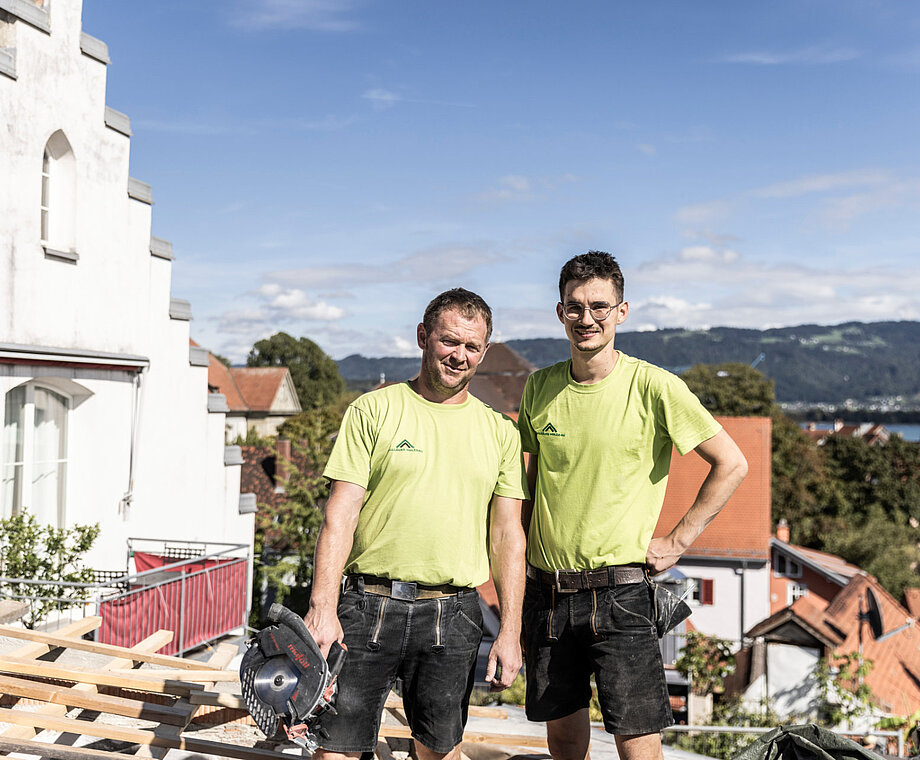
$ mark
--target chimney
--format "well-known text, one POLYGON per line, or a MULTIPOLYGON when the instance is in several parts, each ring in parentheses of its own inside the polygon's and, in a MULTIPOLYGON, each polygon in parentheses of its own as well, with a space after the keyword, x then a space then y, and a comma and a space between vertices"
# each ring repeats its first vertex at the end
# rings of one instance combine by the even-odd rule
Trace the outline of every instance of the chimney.
POLYGON ((276 441, 276 448, 277 454, 275 458, 275 488, 276 492, 282 492, 289 479, 288 462, 291 462, 291 440, 279 437, 276 441))
POLYGON ((782 518, 777 525, 776 530, 776 535, 777 539, 785 543, 788 543, 790 538, 790 528, 785 518, 782 518))

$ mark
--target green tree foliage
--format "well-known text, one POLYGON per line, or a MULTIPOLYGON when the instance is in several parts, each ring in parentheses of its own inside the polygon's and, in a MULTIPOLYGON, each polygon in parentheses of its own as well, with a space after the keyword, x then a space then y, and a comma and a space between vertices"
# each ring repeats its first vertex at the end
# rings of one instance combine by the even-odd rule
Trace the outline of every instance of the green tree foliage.
POLYGON ((871 671, 874 663, 857 652, 833 655, 830 659, 820 659, 814 672, 822 702, 821 709, 825 721, 832 726, 849 723, 872 712, 874 701, 872 690, 865 682, 865 678, 871 671))
MULTIPOLYGON (((675 742, 677 747, 691 751, 703 756, 725 760, 732 758, 756 739, 757 734, 731 733, 706 733, 682 735, 675 742)), ((738 727, 774 728, 782 723, 780 717, 766 704, 758 710, 752 710, 744 705, 738 699, 718 703, 714 708, 710 725, 720 725, 738 727)))
POLYGON ((691 630, 686 635, 686 643, 681 655, 675 663, 675 669, 689 681, 692 691, 699 696, 721 691, 724 679, 735 671, 736 664, 730 641, 691 630))
POLYGON ((257 595, 264 584, 273 590, 278 601, 286 601, 294 609, 305 613, 303 595, 312 578, 314 551, 323 516, 323 508, 329 493, 329 486, 322 473, 332 449, 333 437, 339 426, 347 399, 342 398, 333 406, 307 411, 288 420, 279 427, 279 437, 291 440, 291 460, 284 460, 275 450, 278 472, 285 489, 286 501, 276 508, 263 504, 256 516, 254 552, 259 559, 254 580, 257 595))
POLYGON ((876 576, 891 594, 900 598, 904 588, 920 584, 917 567, 920 562, 920 529, 920 445, 894 436, 887 444, 870 446, 862 437, 829 436, 820 448, 774 403, 772 382, 756 370, 741 364, 695 365, 682 376, 709 411, 723 416, 764 415, 772 417, 772 520, 786 519, 791 527, 791 542, 836 554, 876 576))
POLYGON ((339 373, 336 363, 322 351, 318 345, 306 337, 296 339, 282 331, 268 338, 256 342, 249 354, 246 365, 250 367, 288 366, 302 409, 307 410, 314 409, 333 404, 345 390, 345 384, 339 373))
POLYGON ((692 367, 682 375, 683 379, 707 409, 716 414, 728 416, 771 416, 774 410, 775 400, 773 381, 768 379, 760 372, 743 363, 726 363, 714 365, 699 364, 692 367))
POLYGON ((30 602, 30 612, 24 623, 31 628, 56 609, 77 606, 88 596, 85 589, 54 584, 58 582, 75 583, 93 583, 95 579, 93 570, 83 566, 82 559, 92 546, 99 533, 99 525, 77 525, 70 529, 62 529, 40 524, 33 514, 24 509, 16 515, 0 521, 0 577, 42 580, 49 584, 39 587, 24 583, 0 582, 0 595, 19 596, 41 596, 45 598, 30 602))

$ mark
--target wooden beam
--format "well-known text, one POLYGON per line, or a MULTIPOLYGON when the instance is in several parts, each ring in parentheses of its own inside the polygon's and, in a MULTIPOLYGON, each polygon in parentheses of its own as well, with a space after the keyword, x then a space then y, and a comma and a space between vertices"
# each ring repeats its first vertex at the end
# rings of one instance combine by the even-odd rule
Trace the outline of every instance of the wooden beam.
POLYGON ((203 690, 192 692, 188 698, 190 703, 194 705, 203 706, 225 707, 226 708, 241 709, 248 712, 248 708, 245 703, 241 695, 203 690))
MULTIPOLYGON (((97 616, 90 616, 81 620, 75 621, 56 630, 55 634, 66 637, 78 637, 95 630, 102 624, 102 618, 97 616)), ((56 647, 44 643, 32 642, 13 650, 10 654, 21 658, 34 659, 47 653, 56 647)))
POLYGON ((166 727, 158 727, 152 730, 131 728, 109 724, 55 717, 33 712, 0 708, 0 723, 9 723, 33 726, 43 729, 96 737, 167 749, 178 749, 190 752, 215 755, 242 760, 290 760, 290 756, 278 752, 186 737, 174 737, 166 734, 166 727))
POLYGON ((42 757, 51 760, 135 760, 133 755, 81 747, 72 747, 68 745, 60 745, 43 742, 23 740, 16 740, 0 737, 0 752, 11 753, 18 753, 42 757))
POLYGON ((163 705, 89 692, 83 690, 40 683, 23 679, 0 675, 0 692, 68 707, 76 707, 146 720, 179 725, 183 719, 183 712, 170 705, 163 705))
MULTIPOLYGON (((201 684, 192 682, 181 682, 173 679, 155 675, 146 675, 157 671, 142 671, 118 672, 72 667, 65 668, 52 663, 45 663, 38 661, 23 661, 0 657, 0 672, 22 675, 33 675, 73 682, 118 687, 143 691, 184 695, 203 688, 201 684)), ((182 671, 183 675, 188 671, 182 671)))
MULTIPOLYGON (((508 718, 507 712, 497 707, 470 705, 468 711, 470 716, 490 718, 504 720, 508 718)), ((402 700, 395 693, 391 692, 386 699, 385 706, 386 709, 402 709, 402 700)))
POLYGON ((51 634, 0 625, 0 635, 83 651, 146 662, 172 668, 193 670, 210 669, 205 663, 187 659, 138 651, 129 648, 87 641, 81 638, 51 634))
POLYGON ((24 602, 13 600, 0 600, 0 623, 4 624, 14 622, 22 618, 29 610, 29 604, 24 602))
MULTIPOLYGON (((463 735, 463 743, 478 744, 492 744, 504 746, 547 749, 546 737, 540 737, 510 734, 476 733, 468 732, 463 735)), ((411 738, 412 734, 411 729, 407 726, 381 726, 378 735, 380 739, 391 738, 411 738)))

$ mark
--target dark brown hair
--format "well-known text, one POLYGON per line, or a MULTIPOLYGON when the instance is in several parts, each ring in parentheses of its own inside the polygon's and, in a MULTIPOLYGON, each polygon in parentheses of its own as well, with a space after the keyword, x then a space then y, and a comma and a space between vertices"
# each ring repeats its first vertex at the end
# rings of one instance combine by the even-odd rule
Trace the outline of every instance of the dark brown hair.
POLYGON ((478 316, 482 317, 486 324, 486 340, 488 344, 492 330, 492 312, 487 303, 478 295, 461 287, 457 287, 444 292, 435 297, 426 308, 423 319, 423 325, 427 334, 431 333, 438 319, 444 311, 453 310, 458 312, 467 319, 473 319, 478 316))
POLYGON ((583 282, 594 278, 608 280, 613 283, 618 302, 624 299, 624 280, 622 272, 614 257, 605 252, 592 250, 584 254, 575 256, 565 263, 560 272, 559 282, 560 300, 564 302, 565 294, 565 288, 568 282, 573 281, 583 282))

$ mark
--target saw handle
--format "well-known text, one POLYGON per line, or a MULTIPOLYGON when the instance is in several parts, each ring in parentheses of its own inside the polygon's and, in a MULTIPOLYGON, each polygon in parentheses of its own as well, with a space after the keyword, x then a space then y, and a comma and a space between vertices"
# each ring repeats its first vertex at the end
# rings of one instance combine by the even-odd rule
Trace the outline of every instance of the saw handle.
POLYGON ((341 669, 347 653, 347 648, 342 644, 336 641, 331 644, 327 660, 330 676, 337 676, 341 669))
POLYGON ((283 623, 296 632, 299 636, 318 650, 313 637, 302 618, 291 610, 278 603, 273 603, 270 608, 268 615, 269 621, 283 623))

